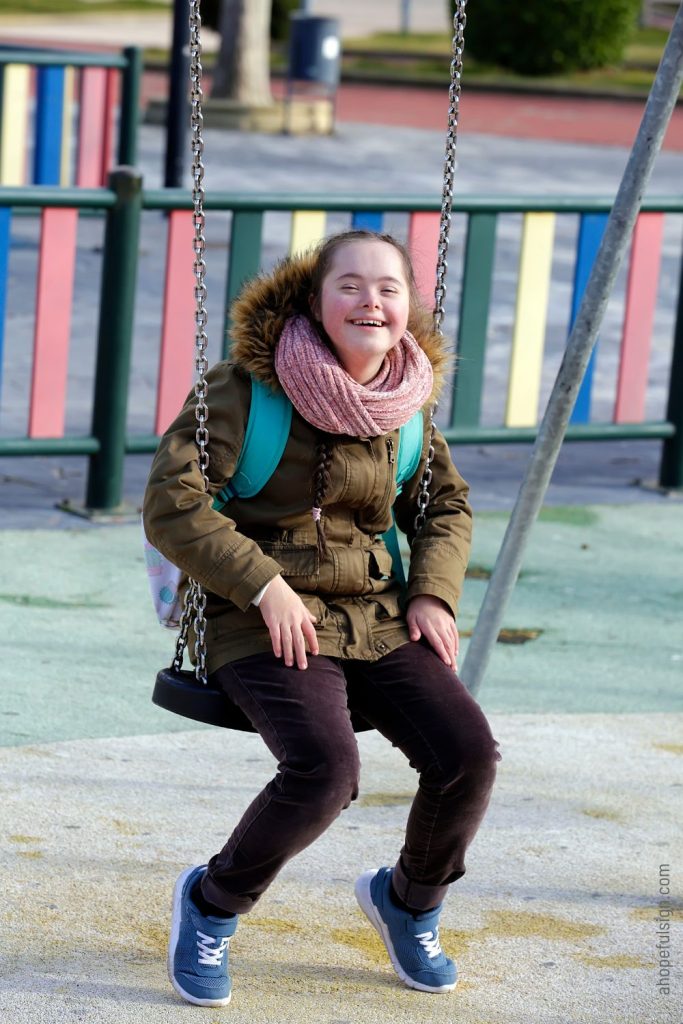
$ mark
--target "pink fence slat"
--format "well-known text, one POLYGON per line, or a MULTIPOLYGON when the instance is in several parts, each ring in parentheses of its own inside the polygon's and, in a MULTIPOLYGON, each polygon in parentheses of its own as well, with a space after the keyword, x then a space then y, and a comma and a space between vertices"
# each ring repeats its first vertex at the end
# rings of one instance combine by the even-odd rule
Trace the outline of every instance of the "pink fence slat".
POLYGON ((41 218, 41 238, 38 267, 33 362, 30 401, 28 435, 32 438, 62 437, 64 433, 67 371, 73 294, 78 216, 78 209, 44 209, 41 218))
POLYGON ((76 185, 82 187, 99 187, 102 182, 102 168, 106 129, 105 103, 107 90, 107 68, 89 68, 82 69, 80 81, 80 101, 77 169, 76 173, 76 185))
POLYGON ((440 221, 440 212, 414 212, 410 217, 408 239, 408 247, 414 267, 416 282, 419 293, 429 308, 433 308, 434 302, 440 221))
POLYGON ((119 72, 115 69, 107 69, 106 85, 103 112, 104 122, 101 156, 100 184, 106 187, 109 171, 113 164, 113 145, 115 121, 115 113, 118 96, 119 72))
POLYGON ((614 423, 639 422, 644 420, 649 358, 660 268, 664 215, 660 213, 644 213, 638 217, 634 231, 627 285, 625 313, 614 415, 614 423))
POLYGON ((193 242, 194 236, 193 215, 192 211, 172 211, 169 215, 167 255, 165 281, 161 347, 155 423, 155 433, 162 434, 180 410, 192 383, 194 363, 194 312, 195 308, 193 262, 193 242))

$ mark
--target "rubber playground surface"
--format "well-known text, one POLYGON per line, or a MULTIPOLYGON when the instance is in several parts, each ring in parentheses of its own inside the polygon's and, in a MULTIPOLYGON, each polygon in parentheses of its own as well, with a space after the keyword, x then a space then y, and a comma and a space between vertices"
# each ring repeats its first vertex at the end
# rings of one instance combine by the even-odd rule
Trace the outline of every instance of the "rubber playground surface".
MULTIPOLYGON (((190 1020, 254 1022, 439 1022, 556 1024, 678 1022, 682 987, 680 853, 683 637, 680 630, 682 533, 680 502, 664 499, 643 505, 547 508, 535 529, 523 573, 504 622, 530 639, 498 645, 480 698, 504 755, 490 810, 469 852, 467 874, 451 890, 442 919, 442 941, 459 963, 461 980, 454 994, 433 997, 403 988, 352 896, 355 876, 396 856, 416 781, 400 755, 375 733, 359 737, 363 768, 360 798, 319 841, 290 863, 256 909, 241 922, 232 947, 234 994, 230 1007, 210 1011, 187 1006, 175 996, 164 973, 170 894, 179 870, 210 857, 276 766, 258 737, 196 727, 151 705, 153 675, 170 657, 173 636, 156 626, 147 596, 137 526, 111 526, 85 530, 11 530, 0 532, 0 624, 5 640, 0 748, 4 896, 0 919, 4 957, 0 977, 1 1018, 26 1021, 168 1022, 190 1020), (659 994, 659 923, 677 914, 670 945, 675 966, 669 996, 659 994), (671 875, 670 896, 661 895, 663 872, 671 875)), ((470 630, 507 518, 495 512, 481 514, 460 626, 470 630)))

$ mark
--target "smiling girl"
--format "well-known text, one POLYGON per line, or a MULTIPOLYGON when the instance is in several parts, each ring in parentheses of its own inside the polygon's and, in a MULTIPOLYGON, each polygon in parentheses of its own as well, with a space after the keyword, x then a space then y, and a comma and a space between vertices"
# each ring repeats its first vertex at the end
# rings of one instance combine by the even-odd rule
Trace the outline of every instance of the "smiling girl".
POLYGON ((210 493, 205 493, 196 455, 193 396, 162 439, 152 469, 143 507, 147 538, 173 562, 206 587, 210 638, 206 667, 230 699, 243 710, 279 762, 276 776, 249 806, 223 848, 205 864, 183 871, 175 888, 168 969, 174 988, 187 1002, 222 1006, 231 996, 227 948, 241 915, 252 909, 286 862, 316 839, 358 794, 359 756, 350 716, 352 709, 402 751, 419 773, 419 783, 395 865, 369 870, 356 881, 356 899, 382 939, 398 976, 411 988, 444 993, 456 987, 456 967, 439 947, 438 922, 447 887, 465 873, 464 855, 486 811, 500 754, 483 713, 457 677, 458 635, 455 618, 469 553, 471 518, 466 485, 455 469, 443 436, 435 430, 429 503, 420 533, 414 527, 420 483, 430 445, 430 408, 443 384, 446 356, 430 315, 420 304, 408 254, 391 236, 355 230, 330 238, 313 252, 284 261, 269 275, 249 283, 232 309, 232 360, 218 364, 207 377, 211 404, 210 493), (212 498, 232 476, 244 439, 253 377, 286 394, 294 407, 290 434, 278 469, 256 497, 234 500, 221 512, 212 509, 212 498), (424 422, 421 465, 396 496, 396 455, 400 427, 422 409, 424 422), (392 510, 412 546, 406 590, 395 577, 382 534, 392 526, 392 510))

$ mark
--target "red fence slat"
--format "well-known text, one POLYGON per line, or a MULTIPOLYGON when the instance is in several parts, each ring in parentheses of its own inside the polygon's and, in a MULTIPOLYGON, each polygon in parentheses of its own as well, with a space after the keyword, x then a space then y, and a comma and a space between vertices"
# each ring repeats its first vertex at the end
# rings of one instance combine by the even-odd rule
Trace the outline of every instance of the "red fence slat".
POLYGON ((33 360, 28 435, 32 438, 62 437, 64 433, 67 371, 75 265, 78 216, 78 209, 43 209, 41 217, 41 237, 38 268, 33 360))
POLYGON ((80 105, 76 185, 83 187, 99 187, 102 183, 102 169, 105 140, 107 80, 108 72, 106 68, 90 67, 82 69, 80 81, 80 105))
POLYGON ((104 120, 101 157, 100 184, 106 187, 110 168, 113 166, 113 144, 115 121, 115 111, 118 98, 119 76, 117 70, 109 68, 107 72, 103 111, 104 120))
POLYGON ((195 308, 193 262, 193 242, 194 236, 193 215, 192 211, 172 211, 168 218, 168 238, 163 313, 162 334, 155 423, 155 433, 162 434, 179 411, 192 384, 194 347, 194 312, 195 308))
POLYGON ((634 231, 628 277, 624 323, 614 416, 614 423, 639 422, 644 420, 649 360, 660 267, 664 219, 664 215, 659 213, 643 213, 638 217, 634 231))
POLYGON ((435 297, 436 273, 441 216, 439 212, 415 212, 410 215, 408 238, 408 247, 414 267, 416 283, 420 294, 429 309, 433 309, 435 297))

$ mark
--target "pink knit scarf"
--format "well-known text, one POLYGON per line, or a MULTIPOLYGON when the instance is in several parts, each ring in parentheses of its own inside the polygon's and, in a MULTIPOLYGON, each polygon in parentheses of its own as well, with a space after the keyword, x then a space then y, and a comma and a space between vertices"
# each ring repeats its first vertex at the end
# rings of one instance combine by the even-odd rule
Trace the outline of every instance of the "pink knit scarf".
POLYGON ((283 389, 303 418, 316 427, 329 433, 359 436, 377 436, 402 426, 424 405, 432 392, 433 374, 430 361, 409 332, 387 353, 378 373, 368 384, 363 385, 354 380, 342 366, 334 354, 322 341, 308 318, 298 315, 287 321, 275 351, 275 368, 283 389))

